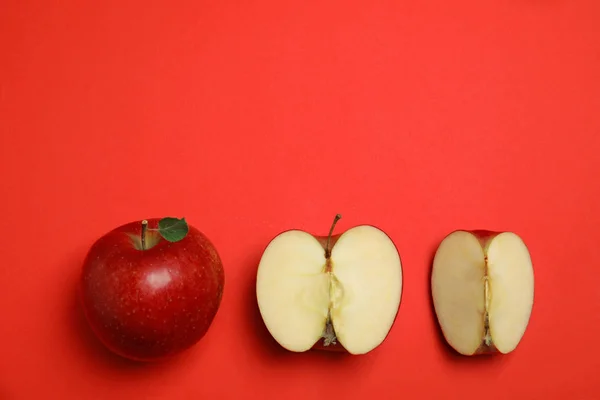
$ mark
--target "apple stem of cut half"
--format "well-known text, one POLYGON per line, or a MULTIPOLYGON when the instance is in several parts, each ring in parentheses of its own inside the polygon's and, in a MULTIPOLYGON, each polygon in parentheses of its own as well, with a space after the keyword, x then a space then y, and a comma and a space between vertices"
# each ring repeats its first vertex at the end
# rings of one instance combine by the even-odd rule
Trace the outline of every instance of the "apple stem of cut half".
POLYGON ((342 218, 341 214, 336 214, 336 216, 335 216, 329 232, 326 244, 325 255, 326 259, 329 259, 331 255, 330 241, 333 234, 333 232, 338 221, 342 218))

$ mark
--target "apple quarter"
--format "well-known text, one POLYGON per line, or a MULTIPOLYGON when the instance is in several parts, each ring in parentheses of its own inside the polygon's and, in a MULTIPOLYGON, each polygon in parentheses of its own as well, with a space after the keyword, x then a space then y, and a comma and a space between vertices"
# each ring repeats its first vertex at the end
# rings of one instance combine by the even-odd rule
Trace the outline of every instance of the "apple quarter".
POLYGON ((451 347, 461 354, 468 355, 491 353, 507 354, 513 351, 521 340, 529 323, 534 301, 534 275, 532 262, 528 249, 523 241, 517 234, 509 232, 471 231, 458 230, 445 237, 440 244, 435 255, 432 268, 431 288, 435 312, 444 337, 451 347))

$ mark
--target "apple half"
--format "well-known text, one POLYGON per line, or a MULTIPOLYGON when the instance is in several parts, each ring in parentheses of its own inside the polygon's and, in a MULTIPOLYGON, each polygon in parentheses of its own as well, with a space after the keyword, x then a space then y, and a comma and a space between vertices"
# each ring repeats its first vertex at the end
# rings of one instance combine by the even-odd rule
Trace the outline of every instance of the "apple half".
POLYGON ((460 354, 471 355, 496 353, 507 354, 515 349, 523 337, 530 320, 534 299, 534 271, 529 251, 522 239, 517 234, 510 232, 496 232, 479 230, 471 231, 459 230, 451 233, 442 240, 436 252, 432 267, 431 288, 435 312, 443 334, 448 344, 460 354))
POLYGON ((341 216, 337 215, 328 236, 316 236, 300 230, 290 230, 277 235, 267 246, 260 261, 257 274, 256 293, 261 316, 269 332, 282 347, 293 352, 304 352, 311 349, 340 350, 355 355, 367 353, 380 345, 386 338, 396 318, 400 304, 402 289, 402 269, 400 257, 392 240, 381 229, 368 225, 356 226, 339 235, 332 236, 335 224, 341 216))

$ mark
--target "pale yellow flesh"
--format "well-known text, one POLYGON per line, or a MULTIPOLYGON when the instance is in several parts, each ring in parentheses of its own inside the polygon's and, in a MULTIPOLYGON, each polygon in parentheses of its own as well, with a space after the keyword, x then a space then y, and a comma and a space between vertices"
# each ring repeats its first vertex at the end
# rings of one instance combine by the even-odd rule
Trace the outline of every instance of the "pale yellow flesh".
POLYGON ((534 301, 534 276, 530 254, 522 240, 516 235, 512 233, 502 233, 494 238, 488 248, 488 273, 491 284, 490 321, 490 331, 495 347, 502 353, 508 353, 514 350, 523 336, 529 321, 534 301))
POLYGON ((339 299, 335 302, 331 312, 333 325, 338 339, 351 354, 365 354, 381 344, 386 337, 395 319, 399 307, 402 289, 401 262, 396 248, 386 234, 379 230, 370 226, 360 226, 343 233, 332 250, 331 257, 334 274, 341 286, 338 292, 339 299))
POLYGON ((312 235, 301 231, 294 230, 282 233, 271 242, 263 254, 258 268, 256 289, 259 308, 267 329, 279 344, 290 351, 301 352, 309 350, 321 336, 328 316, 329 298, 329 277, 322 272, 325 262, 324 249, 312 235))
POLYGON ((432 292, 434 305, 441 328, 448 343, 461 354, 470 355, 474 353, 482 343, 484 328, 484 285, 485 265, 483 249, 476 238, 468 233, 459 231, 450 235, 442 241, 435 255, 432 273, 432 292))
POLYGON ((260 262, 257 278, 257 298, 261 314, 268 330, 278 343, 290 351, 302 352, 311 348, 321 338, 331 305, 331 318, 339 343, 351 354, 363 354, 380 345, 389 332, 398 311, 402 288, 402 278, 400 258, 392 241, 379 229, 369 226, 359 226, 349 230, 342 235, 332 249, 331 259, 332 273, 325 272, 325 251, 314 237, 307 233, 296 231, 284 232, 273 240, 266 249, 260 262))
POLYGON ((532 310, 534 288, 533 269, 529 253, 521 239, 513 233, 503 233, 496 236, 484 249, 475 235, 464 231, 457 231, 446 237, 439 246, 434 260, 431 283, 434 305, 441 328, 448 343, 458 352, 465 355, 473 355, 484 343, 485 330, 484 323, 485 305, 486 251, 487 257, 488 305, 489 326, 492 344, 500 353, 507 353, 515 349, 523 336, 532 310))

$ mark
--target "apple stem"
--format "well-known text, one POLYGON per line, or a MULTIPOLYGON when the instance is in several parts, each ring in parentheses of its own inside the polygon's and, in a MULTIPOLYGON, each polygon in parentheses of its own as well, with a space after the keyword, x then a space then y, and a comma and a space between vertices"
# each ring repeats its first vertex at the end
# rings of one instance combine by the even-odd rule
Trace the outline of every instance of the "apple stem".
POLYGON ((148 221, 146 220, 144 220, 140 223, 142 224, 141 233, 141 244, 142 250, 146 250, 146 230, 147 232, 148 221))
POLYGON ((343 217, 339 214, 337 214, 334 219, 329 232, 327 240, 325 254, 327 259, 331 256, 330 242, 336 223, 343 217))

